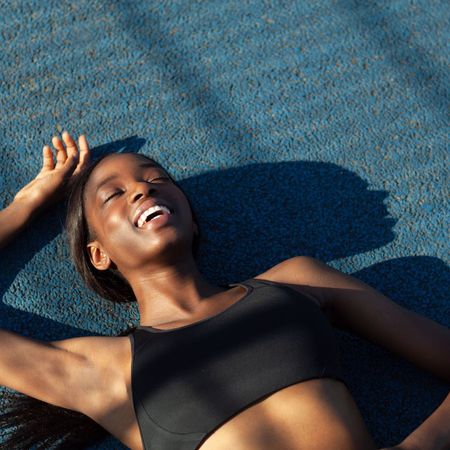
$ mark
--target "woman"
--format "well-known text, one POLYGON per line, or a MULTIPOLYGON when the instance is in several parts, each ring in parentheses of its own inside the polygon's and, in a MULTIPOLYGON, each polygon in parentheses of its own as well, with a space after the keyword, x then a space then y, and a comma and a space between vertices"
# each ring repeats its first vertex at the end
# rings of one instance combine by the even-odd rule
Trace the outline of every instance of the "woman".
MULTIPOLYGON (((101 426, 91 428, 92 440, 106 430, 131 449, 164 450, 200 450, 371 449, 376 448, 342 376, 336 345, 329 324, 354 332, 406 358, 444 380, 450 381, 449 347, 450 333, 445 327, 402 308, 365 283, 340 272, 311 257, 293 257, 242 283, 226 286, 213 285, 198 270, 194 257, 200 230, 187 197, 165 169, 151 159, 137 154, 111 154, 89 165, 89 148, 85 136, 79 136, 79 147, 66 131, 60 139, 55 137, 56 166, 50 146, 44 146, 43 167, 39 175, 16 195, 13 202, 0 213, 0 243, 4 245, 44 208, 62 196, 69 179, 73 184, 68 206, 67 231, 74 263, 87 284, 101 295, 114 301, 138 301, 140 326, 118 337, 82 337, 44 343, 0 330, 0 384, 51 405, 49 414, 62 419, 51 423, 62 438, 76 420, 101 426), (74 422, 64 422, 63 417, 72 417, 74 422)), ((439 408, 395 449, 436 449, 450 446, 448 427, 450 399, 449 395, 439 408)), ((89 440, 87 432, 73 436, 73 449, 89 440)), ((12 406, 7 419, 20 418, 20 407, 12 406)), ((19 405, 35 400, 16 399, 19 405)), ((62 448, 71 446, 68 438, 62 448)))

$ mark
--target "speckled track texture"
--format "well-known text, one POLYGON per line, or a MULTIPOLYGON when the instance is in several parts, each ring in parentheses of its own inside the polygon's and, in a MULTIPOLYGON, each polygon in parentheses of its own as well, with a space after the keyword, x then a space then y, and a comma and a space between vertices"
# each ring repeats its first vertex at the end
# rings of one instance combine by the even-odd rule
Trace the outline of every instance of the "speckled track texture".
MULTIPOLYGON (((168 167, 189 195, 198 214, 205 239, 199 259, 200 269, 216 283, 235 282, 253 276, 294 255, 311 255, 374 286, 396 302, 449 327, 448 213, 449 209, 448 142, 450 8, 445 0, 341 1, 263 1, 257 0, 173 1, 0 1, 0 106, 0 205, 7 205, 15 192, 39 172, 42 145, 63 129, 86 134, 94 152, 134 150, 150 155, 168 167)), ((138 321, 137 309, 111 305, 84 288, 70 263, 62 230, 63 206, 45 214, 1 254, 0 289, 2 295, 0 326, 45 340, 90 334, 113 334, 138 321)), ((424 420, 444 398, 448 385, 362 339, 338 331, 348 381, 369 428, 379 446, 395 445, 424 420)), ((100 448, 122 448, 112 438, 100 448)))

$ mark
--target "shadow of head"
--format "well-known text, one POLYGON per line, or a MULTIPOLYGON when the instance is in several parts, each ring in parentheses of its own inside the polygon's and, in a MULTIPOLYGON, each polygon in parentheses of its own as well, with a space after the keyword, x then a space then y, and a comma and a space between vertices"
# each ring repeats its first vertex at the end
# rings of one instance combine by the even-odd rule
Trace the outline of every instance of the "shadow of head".
POLYGON ((199 212, 199 220, 204 231, 204 242, 200 255, 207 266, 220 267, 222 271, 241 269, 245 272, 264 267, 295 255, 309 255, 325 261, 346 257, 384 246, 395 238, 392 229, 396 221, 389 217, 384 200, 388 195, 386 191, 368 190, 368 183, 350 171, 331 163, 297 161, 291 162, 256 164, 208 173, 182 180, 180 184, 192 202, 194 209, 199 212))

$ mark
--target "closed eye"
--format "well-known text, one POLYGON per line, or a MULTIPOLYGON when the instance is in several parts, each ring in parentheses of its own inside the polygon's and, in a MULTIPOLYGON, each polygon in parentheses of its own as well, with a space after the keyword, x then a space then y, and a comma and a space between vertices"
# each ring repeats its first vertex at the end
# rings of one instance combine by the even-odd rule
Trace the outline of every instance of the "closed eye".
POLYGON ((122 192, 123 191, 118 190, 116 191, 115 191, 104 200, 104 203, 106 203, 111 199, 117 195, 121 194, 122 192))
MULTIPOLYGON (((114 197, 123 193, 123 191, 121 190, 116 190, 106 197, 103 203, 106 203, 114 197)), ((161 176, 159 177, 151 178, 146 181, 150 182, 154 182, 156 180, 161 180, 166 181, 164 180, 170 181, 170 178, 165 176, 161 176)))
POLYGON ((158 177, 151 179, 147 180, 150 182, 152 182, 156 180, 169 180, 169 178, 168 177, 160 176, 162 177, 158 177))

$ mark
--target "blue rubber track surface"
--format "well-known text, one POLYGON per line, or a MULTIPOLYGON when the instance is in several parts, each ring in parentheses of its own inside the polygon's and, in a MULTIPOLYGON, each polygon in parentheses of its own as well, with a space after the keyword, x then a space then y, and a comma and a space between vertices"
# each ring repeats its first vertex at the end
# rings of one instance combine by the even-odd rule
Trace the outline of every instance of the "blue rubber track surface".
MULTIPOLYGON (((449 184, 448 159, 450 10, 446 1, 412 0, 374 1, 145 1, 0 1, 0 56, 0 207, 8 204, 17 190, 39 173, 42 146, 65 128, 75 135, 85 133, 96 155, 112 151, 137 151, 155 158, 172 173, 192 200, 204 237, 198 262, 202 272, 217 284, 236 282, 256 275, 281 261, 297 255, 310 255, 371 285, 396 302, 447 327, 450 323, 449 290, 449 184)), ((93 334, 113 335, 139 321, 137 308, 113 305, 85 289, 69 260, 63 229, 64 205, 59 206, 41 216, 17 239, 0 253, 0 326, 40 339, 58 339, 93 334)), ((349 387, 376 442, 381 447, 398 443, 432 413, 448 392, 447 384, 384 349, 341 330, 337 331, 349 387)), ((112 437, 97 448, 124 448, 112 437)))

